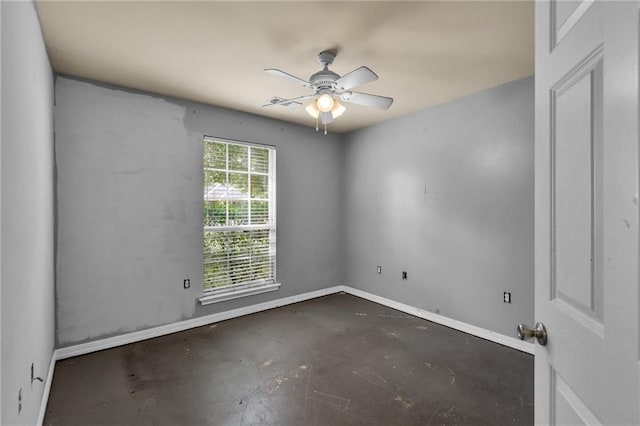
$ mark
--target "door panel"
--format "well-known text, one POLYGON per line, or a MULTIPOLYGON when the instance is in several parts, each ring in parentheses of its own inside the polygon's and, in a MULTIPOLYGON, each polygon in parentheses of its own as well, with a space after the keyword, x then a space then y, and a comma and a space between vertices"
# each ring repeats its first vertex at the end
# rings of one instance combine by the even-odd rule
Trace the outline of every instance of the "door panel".
POLYGON ((582 17, 595 1, 591 0, 552 0, 550 4, 550 12, 549 17, 550 23, 549 30, 550 28, 549 38, 552 51, 572 29, 576 23, 580 21, 582 17))
POLYGON ((601 177, 602 151, 601 147, 602 107, 602 49, 598 48, 551 89, 551 162, 552 166, 551 187, 551 230, 552 234, 551 261, 551 300, 558 298, 589 316, 598 319, 602 319, 602 283, 601 268, 602 260, 600 251, 602 226, 601 219, 601 177))
POLYGON ((550 424, 565 425, 601 425, 602 423, 591 411, 562 378, 552 369, 551 374, 552 391, 551 392, 553 403, 550 424))
POLYGON ((554 25, 553 27, 557 33, 563 26, 575 11, 582 2, 580 1, 571 0, 567 1, 554 1, 552 7, 552 13, 554 17, 554 25))
POLYGON ((536 345, 536 424, 640 424, 638 361, 640 343, 638 273, 639 254, 638 221, 638 31, 640 16, 637 2, 542 2, 536 2, 536 51, 535 250, 536 320, 543 322, 548 330, 548 346, 536 345))

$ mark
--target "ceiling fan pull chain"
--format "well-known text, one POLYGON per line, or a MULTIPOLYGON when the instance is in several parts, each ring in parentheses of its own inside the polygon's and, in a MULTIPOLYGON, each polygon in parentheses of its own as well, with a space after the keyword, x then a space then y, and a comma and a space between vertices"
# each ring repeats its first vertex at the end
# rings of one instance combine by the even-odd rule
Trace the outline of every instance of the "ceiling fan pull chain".
POLYGON ((319 116, 317 116, 316 119, 316 133, 319 129, 319 125, 318 124, 319 120, 319 116))
POLYGON ((327 135, 327 125, 328 124, 324 123, 324 135, 327 135))

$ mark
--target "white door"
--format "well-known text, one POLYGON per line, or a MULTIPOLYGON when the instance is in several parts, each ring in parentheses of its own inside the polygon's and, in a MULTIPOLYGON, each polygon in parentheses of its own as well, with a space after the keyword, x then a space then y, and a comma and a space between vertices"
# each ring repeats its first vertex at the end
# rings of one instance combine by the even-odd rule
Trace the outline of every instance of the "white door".
POLYGON ((636 2, 544 1, 536 3, 535 152, 535 316, 547 327, 548 341, 546 346, 535 344, 535 420, 537 424, 579 424, 640 425, 640 368, 638 176, 639 159, 638 78, 640 11, 636 2))

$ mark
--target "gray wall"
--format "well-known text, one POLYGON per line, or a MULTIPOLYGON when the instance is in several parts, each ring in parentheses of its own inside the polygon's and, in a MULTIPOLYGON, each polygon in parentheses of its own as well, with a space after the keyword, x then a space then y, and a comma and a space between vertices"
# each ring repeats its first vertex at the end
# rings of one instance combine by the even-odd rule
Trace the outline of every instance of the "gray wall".
POLYGON ((1 214, 2 350, 1 354, 2 424, 36 424, 44 384, 38 381, 31 383, 30 372, 31 362, 35 364, 35 375, 46 378, 54 345, 54 301, 53 144, 52 106, 53 102, 53 78, 33 2, 2 2, 1 30, 2 34, 2 109, 1 214), (22 388, 22 412, 18 415, 18 391, 22 388))
POLYGON ((59 77, 56 81, 56 158, 58 170, 57 337, 61 347, 333 286, 342 283, 511 336, 516 323, 533 321, 533 77, 521 80, 348 135, 324 135, 302 127, 234 111, 59 77), (279 291, 202 307, 197 304, 202 276, 201 253, 201 206, 202 200, 201 143, 203 134, 275 145, 278 149, 278 280, 283 285, 279 291), (512 291, 513 304, 502 304, 502 291, 512 291), (183 277, 195 283, 189 291, 182 288, 183 277), (409 281, 400 280, 400 271, 408 271, 409 281), (376 275, 375 265, 383 266, 383 275, 376 275))
POLYGON ((324 136, 307 128, 225 109, 151 96, 66 78, 58 77, 55 86, 56 102, 55 109, 58 215, 57 276, 57 345, 62 346, 147 328, 341 284, 342 262, 340 231, 340 138, 335 135, 324 136), (202 307, 196 300, 201 293, 202 265, 202 135, 225 137, 277 146, 277 273, 282 287, 278 291, 202 307), (183 290, 183 278, 191 278, 192 289, 183 290))
POLYGON ((532 323, 534 303, 533 213, 534 81, 529 77, 348 135, 346 142, 343 195, 345 263, 344 284, 513 337, 518 322, 532 323), (503 291, 512 291, 513 304, 502 303, 503 291), (408 271, 408 281, 401 280, 402 270, 408 271), (376 265, 382 265, 383 275, 376 275, 376 265))

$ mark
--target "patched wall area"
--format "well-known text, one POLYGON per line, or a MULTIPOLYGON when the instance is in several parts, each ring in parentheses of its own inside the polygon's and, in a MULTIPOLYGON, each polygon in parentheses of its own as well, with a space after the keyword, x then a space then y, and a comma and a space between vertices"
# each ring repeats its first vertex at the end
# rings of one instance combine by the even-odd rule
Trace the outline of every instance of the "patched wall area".
POLYGON ((58 247, 57 267, 58 343, 61 347, 165 324, 312 291, 341 284, 342 268, 339 215, 340 171, 340 143, 337 135, 322 136, 311 129, 221 108, 129 92, 122 89, 59 77, 56 82, 56 156, 58 171, 58 247), (196 299, 202 294, 202 138, 206 135, 273 145, 277 150, 277 279, 282 285, 279 291, 202 307, 196 299), (183 289, 184 278, 191 279, 191 289, 183 289))

